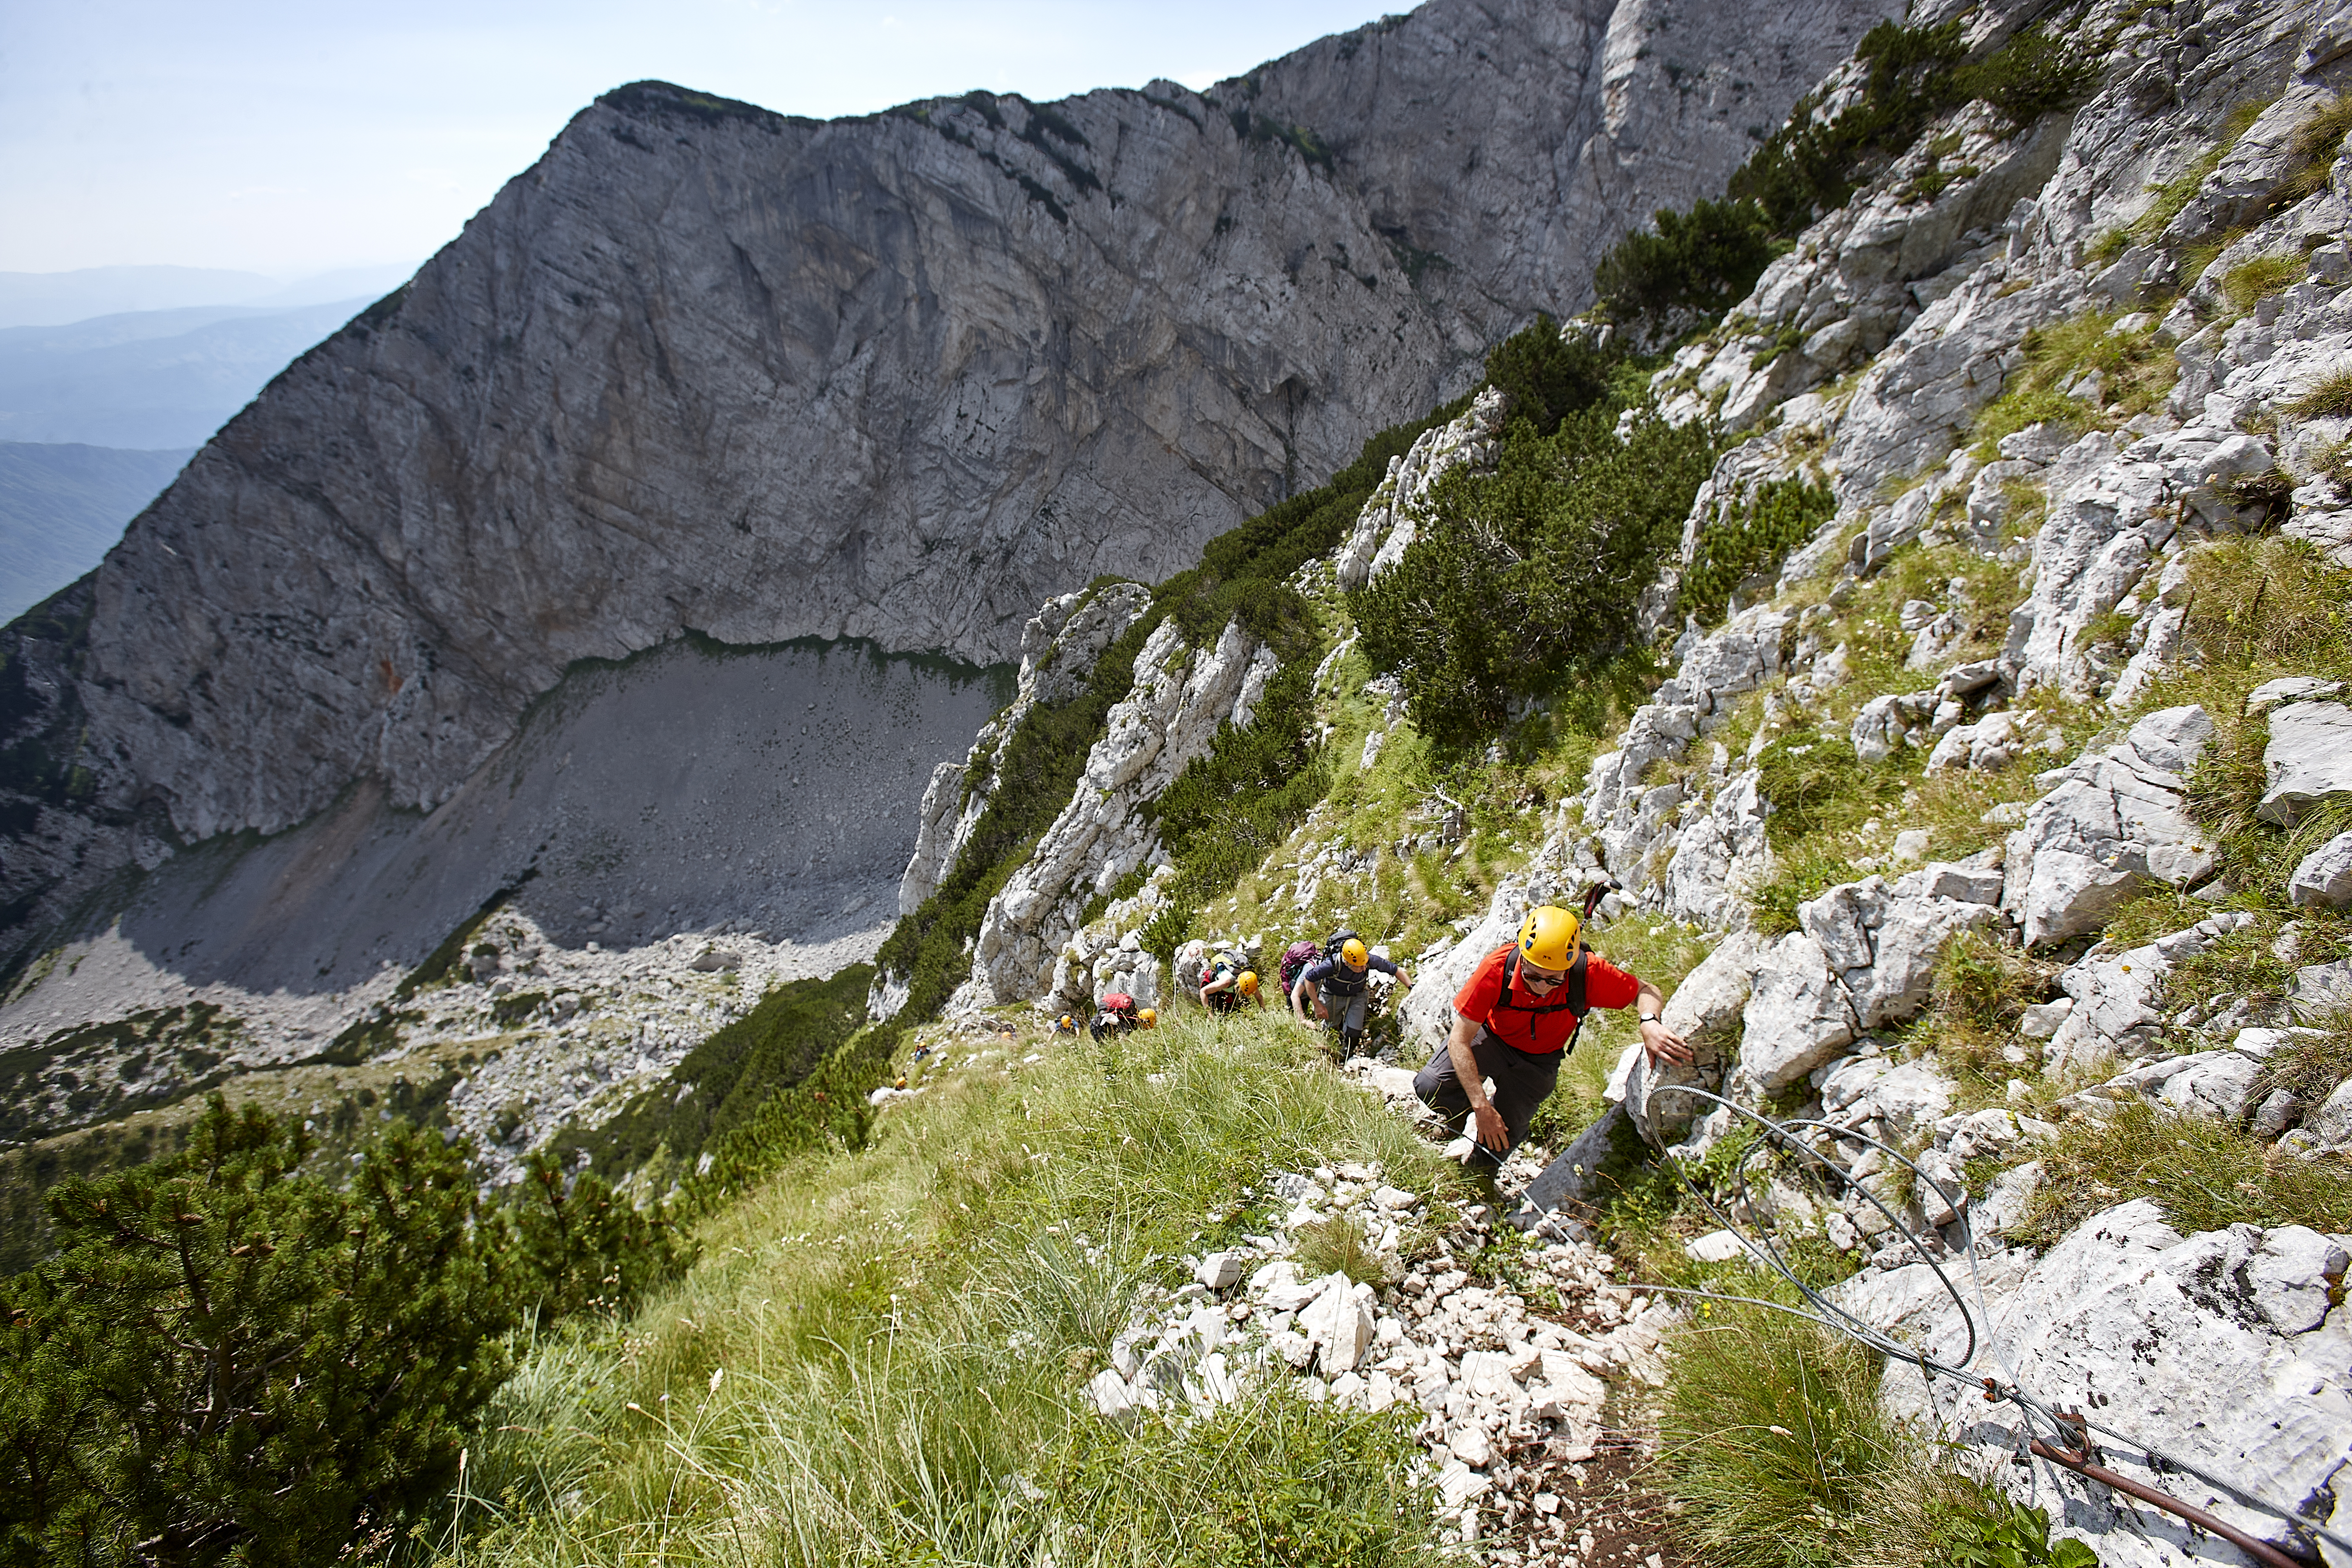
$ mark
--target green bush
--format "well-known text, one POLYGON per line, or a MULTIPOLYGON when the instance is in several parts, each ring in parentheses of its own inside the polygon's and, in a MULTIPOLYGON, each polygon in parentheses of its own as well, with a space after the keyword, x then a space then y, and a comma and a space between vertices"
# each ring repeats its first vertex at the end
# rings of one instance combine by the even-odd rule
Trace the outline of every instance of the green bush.
POLYGON ((1727 611, 1730 595, 1743 581, 1776 565, 1788 552, 1805 542, 1836 510, 1834 496, 1827 486, 1800 477, 1768 483, 1746 504, 1703 531, 1693 559, 1684 574, 1678 592, 1678 608, 1710 626, 1720 621, 1727 611))
POLYGON ((1684 517, 1715 456, 1712 433, 1700 426, 1669 426, 1645 409, 1621 441, 1613 411, 1604 405, 1569 416, 1550 437, 1521 420, 1506 429, 1496 470, 1490 478, 1456 468, 1434 486, 1432 500, 1439 522, 1423 531, 1397 566, 1349 598, 1364 653, 1376 668, 1400 676, 1416 727, 1441 745, 1471 745, 1506 728, 1514 700, 1561 694, 1605 668, 1635 641, 1638 585, 1649 581, 1675 542, 1684 517))
POLYGON ((1564 340, 1553 318, 1540 312, 1533 324, 1505 340, 1489 352, 1485 363, 1485 383, 1507 395, 1513 416, 1528 419, 1541 435, 1550 435, 1567 415, 1606 401, 1611 395, 1615 359, 1579 334, 1564 340))
POLYGON ((2097 65, 2036 28, 2018 34, 1986 60, 1967 66, 1962 24, 1957 20, 1929 28, 1883 21, 1861 39, 1854 55, 1868 66, 1864 89, 1855 101, 1828 121, 1816 121, 1820 100, 1808 96, 1729 179, 1724 200, 1696 203, 1687 215, 1657 212, 1651 230, 1630 236, 1605 256, 1594 278, 1596 296, 1611 319, 1641 324, 1647 335, 1673 334, 1746 296, 1770 258, 1820 216, 1843 206, 1856 188, 1915 142, 1932 119, 1975 98, 1990 101, 2018 129, 2082 100, 2096 83, 2097 65))
POLYGON ((333 1559, 362 1523, 397 1524, 449 1484, 467 1420, 507 1373, 500 1337, 513 1321, 513 1301, 490 1240, 501 1228, 478 1205, 466 1148, 398 1125, 356 1165, 348 1190, 297 1172, 310 1145, 299 1125, 215 1100, 183 1153, 100 1179, 68 1183, 51 1200, 62 1251, 45 1266, 0 1285, 7 1353, 0 1359, 0 1548, 6 1561, 313 1563, 333 1559))
POLYGON ((1654 213, 1652 228, 1630 234, 1605 255, 1595 274, 1594 291, 1604 312, 1614 321, 1648 323, 1653 331, 1672 330, 1720 315, 1748 293, 1775 254, 1773 227, 1762 206, 1750 198, 1696 202, 1686 215, 1662 208, 1654 213))
MULTIPOLYGON (((659 1151, 689 1167, 714 1142, 761 1116, 773 1100, 803 1087, 864 1022, 866 999, 876 971, 869 965, 855 964, 829 978, 793 981, 770 989, 748 1015, 713 1032, 654 1086, 634 1097, 623 1110, 592 1131, 558 1133, 550 1147, 586 1153, 593 1169, 615 1177, 637 1169, 659 1151)), ((826 1131, 853 1140, 857 1132, 857 1103, 836 1104, 829 1099, 805 1129, 808 1142, 818 1142, 826 1131)))
POLYGON ((561 1161, 544 1148, 529 1158, 514 1213, 511 1259, 532 1311, 548 1321, 593 1310, 615 1310, 640 1297, 647 1288, 673 1277, 690 1258, 690 1248, 664 1209, 653 1205, 642 1209, 614 1194, 610 1185, 593 1173, 582 1172, 567 1184, 561 1161))
POLYGON ((1962 97, 1980 99, 1995 107, 2018 129, 2028 127, 2047 114, 2070 108, 2085 99, 2097 84, 2097 63, 2034 26, 2013 36, 2000 50, 1978 66, 1962 68, 1954 75, 1954 89, 1962 97))
POLYGON ((1301 658, 1280 667, 1246 726, 1223 725, 1209 753, 1195 759, 1147 809, 1179 871, 1167 890, 1174 905, 1195 909, 1228 890, 1286 838, 1329 788, 1332 766, 1316 741, 1311 666, 1301 658))

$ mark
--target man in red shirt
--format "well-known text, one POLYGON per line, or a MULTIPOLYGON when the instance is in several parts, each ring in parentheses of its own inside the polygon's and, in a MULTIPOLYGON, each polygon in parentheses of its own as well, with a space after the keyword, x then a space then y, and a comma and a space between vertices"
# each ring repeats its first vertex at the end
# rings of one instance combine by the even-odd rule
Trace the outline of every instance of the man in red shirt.
POLYGON ((1516 942, 1497 949, 1482 962, 1454 998, 1455 1022, 1445 1043, 1415 1079, 1414 1090, 1452 1126, 1466 1113, 1473 1120, 1474 1158, 1491 1173, 1523 1139, 1537 1110, 1552 1090, 1568 1048, 1590 1007, 1638 1007, 1642 1042, 1652 1062, 1688 1063, 1694 1057, 1688 1043, 1658 1022, 1664 998, 1655 987, 1612 965, 1582 945, 1579 918, 1567 910, 1543 905, 1529 913, 1516 942))

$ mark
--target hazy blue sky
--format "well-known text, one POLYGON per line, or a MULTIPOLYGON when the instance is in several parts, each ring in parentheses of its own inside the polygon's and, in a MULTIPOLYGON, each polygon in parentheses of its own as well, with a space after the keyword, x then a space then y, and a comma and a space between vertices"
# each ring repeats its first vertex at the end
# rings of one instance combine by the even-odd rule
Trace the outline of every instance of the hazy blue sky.
POLYGON ((338 0, 85 0, 47 5, 20 0, 0 8, 0 271, 45 271, 126 263, 235 268, 283 277, 351 265, 420 260, 445 241, 597 93, 628 80, 656 77, 793 113, 822 117, 870 111, 915 98, 981 88, 1044 99, 1166 77, 1198 87, 1405 5, 1402 0, 1192 0, 1180 4, 1085 0, 436 0, 355 5, 338 0))

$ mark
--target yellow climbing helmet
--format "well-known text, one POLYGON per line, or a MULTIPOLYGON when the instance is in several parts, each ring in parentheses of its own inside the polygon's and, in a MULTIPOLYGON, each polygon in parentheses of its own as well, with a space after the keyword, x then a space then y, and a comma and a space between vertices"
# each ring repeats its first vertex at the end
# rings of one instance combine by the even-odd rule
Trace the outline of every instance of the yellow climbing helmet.
POLYGON ((1566 970, 1572 963, 1580 930, 1579 918, 1570 911, 1552 905, 1538 906, 1528 913, 1519 931, 1517 945, 1525 961, 1540 968, 1556 971, 1566 970))
POLYGON ((1359 939, 1351 937, 1343 943, 1340 950, 1340 958, 1349 968, 1360 971, 1368 967, 1369 952, 1365 944, 1359 939))
POLYGON ((1140 1010, 1139 1016, 1140 1024, 1145 1027, 1156 1027, 1158 1016, 1156 1009, 1147 1007, 1140 1010))
POLYGON ((1259 986, 1259 980, 1255 972, 1245 970, 1236 978, 1235 988, 1241 995, 1256 995, 1259 986))

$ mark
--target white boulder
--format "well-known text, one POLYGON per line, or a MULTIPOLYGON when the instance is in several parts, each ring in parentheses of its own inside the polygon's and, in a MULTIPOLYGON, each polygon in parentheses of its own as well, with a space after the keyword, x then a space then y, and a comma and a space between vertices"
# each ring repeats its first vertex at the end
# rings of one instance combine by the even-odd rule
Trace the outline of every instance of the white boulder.
POLYGON ((1366 1298, 1370 1290, 1360 1290, 1344 1273, 1334 1272, 1318 1281, 1319 1292, 1299 1315, 1298 1330, 1317 1351, 1323 1373, 1331 1377, 1355 1369, 1372 1342, 1376 1331, 1375 1317, 1366 1298))
POLYGON ((1241 1255, 1229 1251, 1219 1251, 1205 1255, 1194 1271, 1194 1278, 1199 1283, 1214 1291, 1221 1291, 1230 1289, 1240 1281, 1243 1270, 1241 1255))
MULTIPOLYGON (((2347 1244, 2293 1226, 2266 1231, 2247 1224, 2182 1238, 2144 1198, 2095 1215, 2020 1274, 2017 1253, 1998 1253, 1983 1266, 1994 1342, 1968 1371, 2012 1369, 2020 1384, 2063 1403, 2082 1390, 2102 1423, 2146 1436, 2205 1470, 2291 1510, 2316 1497, 2340 1533, 2348 1512, 2328 1491, 2352 1438, 2352 1341, 2329 1298, 2341 1288, 2347 1244)), ((2104 1562, 2136 1568, 2210 1559, 2210 1545, 2169 1514, 2120 1506, 2112 1493, 2050 1468, 2036 1481, 2056 1488, 2065 1533, 2084 1537, 2104 1562)), ((1852 1280, 1832 1293, 1850 1311, 1949 1359, 1966 1345, 1960 1317, 1929 1269, 1921 1265, 1852 1280)), ((1976 1385, 1941 1379, 1925 1384, 1914 1367, 1891 1364, 1882 1395, 1898 1414, 1932 1417, 1955 1439, 2005 1455, 2011 1423, 1987 1407, 1976 1385)), ((2281 1519, 2176 1468, 2155 1474, 2127 1446, 2111 1446, 2105 1462, 2267 1540, 2286 1540, 2281 1519)))
POLYGON ((1767 953, 1743 1012, 1745 1030, 1739 1050, 1740 1068, 1765 1090, 1778 1090, 1813 1070, 1855 1037, 1858 1028, 1851 998, 1816 937, 1800 931, 1782 937, 1767 953))
POLYGON ((2298 863, 2290 879, 2288 888, 2290 899, 2295 904, 2309 907, 2342 907, 2352 903, 2352 830, 2330 839, 2298 863))
POLYGON ((2028 945, 2046 945, 2094 930, 2150 879, 2186 887, 2204 879, 2218 862, 2213 847, 2186 813, 2181 770, 2192 764, 2213 729, 2209 716, 2194 706, 2154 713, 2135 725, 2126 742, 2041 777, 2051 790, 2029 807, 2025 822, 2008 840, 2004 906, 2021 926, 2028 945))
POLYGON ((2263 753, 2267 790, 2256 812, 2263 819, 2290 826, 2327 796, 2352 791, 2352 709, 2338 701, 2293 703, 2274 709, 2270 717, 2270 738, 2263 753))

